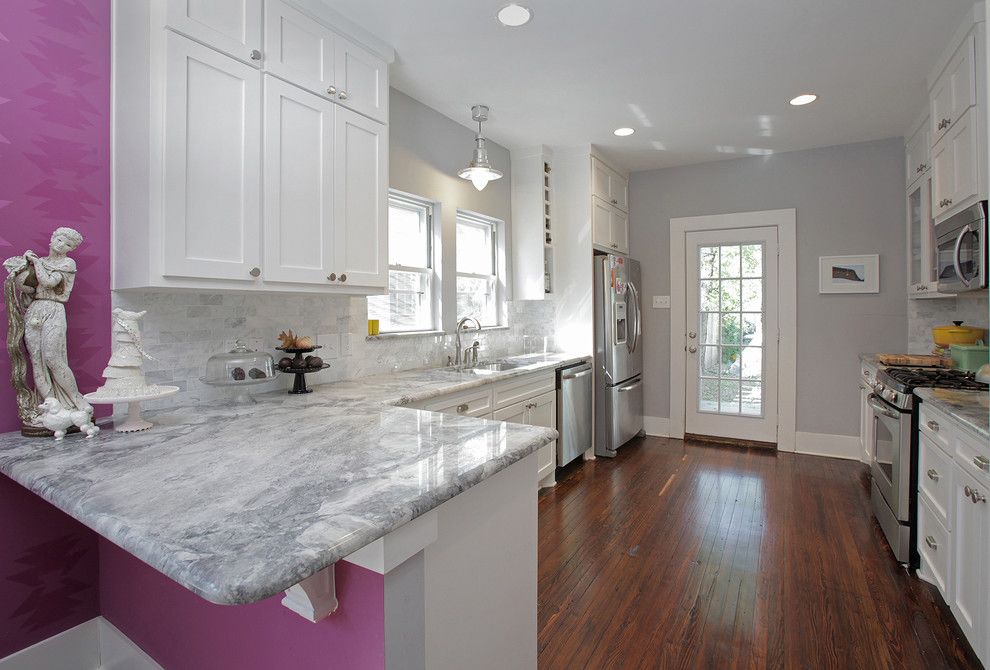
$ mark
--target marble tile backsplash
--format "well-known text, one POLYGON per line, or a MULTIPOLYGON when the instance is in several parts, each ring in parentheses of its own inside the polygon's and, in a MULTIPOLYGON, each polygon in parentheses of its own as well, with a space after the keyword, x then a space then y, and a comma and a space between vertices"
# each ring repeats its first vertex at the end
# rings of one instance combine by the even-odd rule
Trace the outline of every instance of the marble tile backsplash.
MULTIPOLYGON (((317 384, 410 369, 443 365, 455 349, 453 334, 367 338, 367 305, 365 297, 333 296, 308 296, 229 293, 168 292, 116 292, 112 305, 133 311, 148 310, 141 324, 146 350, 156 359, 145 361, 144 369, 148 382, 180 386, 181 391, 173 397, 147 404, 151 409, 232 396, 230 389, 215 388, 199 382, 209 356, 232 349, 235 339, 241 339, 251 348, 269 352, 278 359, 281 353, 274 350, 279 332, 286 329, 314 337, 323 348, 317 352, 331 367, 308 377, 308 383, 317 384)), ((509 302, 508 327, 464 335, 465 347, 477 339, 481 343, 480 356, 485 358, 554 350, 554 305, 550 300, 509 302)), ((273 381, 250 388, 253 393, 291 386, 292 375, 282 375, 273 381)))
POLYGON ((924 299, 908 299, 908 341, 909 353, 931 353, 934 346, 931 330, 934 326, 951 325, 953 321, 960 320, 968 325, 987 328, 990 321, 990 306, 987 291, 960 294, 954 298, 924 299))

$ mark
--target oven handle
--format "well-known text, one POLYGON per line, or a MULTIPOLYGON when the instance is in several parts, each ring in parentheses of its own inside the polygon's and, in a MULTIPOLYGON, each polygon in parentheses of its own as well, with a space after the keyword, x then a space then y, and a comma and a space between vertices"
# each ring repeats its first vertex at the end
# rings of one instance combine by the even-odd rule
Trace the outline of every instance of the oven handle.
POLYGON ((893 410, 892 410, 876 398, 878 397, 874 394, 871 394, 867 399, 869 406, 878 413, 893 419, 900 419, 900 414, 893 410))
POLYGON ((962 272, 960 260, 960 251, 963 239, 967 233, 971 232, 970 228, 967 225, 960 233, 955 243, 953 254, 953 264, 957 277, 967 288, 971 287, 971 281, 966 279, 962 272))

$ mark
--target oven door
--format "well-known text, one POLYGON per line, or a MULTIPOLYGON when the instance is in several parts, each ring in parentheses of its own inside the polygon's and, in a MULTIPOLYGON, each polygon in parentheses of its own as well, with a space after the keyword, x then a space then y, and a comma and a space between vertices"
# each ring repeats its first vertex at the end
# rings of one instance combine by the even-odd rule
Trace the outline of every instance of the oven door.
POLYGON ((936 227, 937 244, 937 272, 939 292, 952 293, 983 289, 987 287, 987 227, 984 203, 979 203, 942 223, 936 227))
POLYGON ((873 457, 871 467, 873 480, 888 506, 900 522, 910 523, 911 420, 911 413, 901 411, 874 395, 869 395, 868 402, 873 430, 873 457))

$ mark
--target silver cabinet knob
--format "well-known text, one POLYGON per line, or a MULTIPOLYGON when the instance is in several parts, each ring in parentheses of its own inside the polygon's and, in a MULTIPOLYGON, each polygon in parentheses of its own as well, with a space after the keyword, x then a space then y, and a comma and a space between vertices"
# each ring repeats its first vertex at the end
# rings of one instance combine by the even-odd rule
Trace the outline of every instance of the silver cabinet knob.
POLYGON ((926 545, 933 550, 937 551, 938 545, 934 537, 930 535, 925 538, 926 545))
POLYGON ((347 275, 345 274, 341 274, 339 277, 339 281, 342 282, 346 282, 347 280, 347 275))
POLYGON ((255 49, 250 52, 250 59, 254 61, 260 61, 262 58, 262 51, 255 49))
POLYGON ((952 204, 952 199, 947 199, 946 202, 946 206, 948 206, 952 204))
POLYGON ((331 96, 335 95, 337 92, 336 86, 330 85, 327 89, 327 94, 331 96))
POLYGON ((990 459, 988 459, 984 456, 980 455, 973 458, 974 465, 984 471, 990 471, 990 459))
POLYGON ((972 489, 967 484, 964 488, 964 494, 967 498, 972 496, 972 489))
POLYGON ((617 199, 611 199, 611 201, 610 201, 613 205, 617 205, 617 199))
POLYGON ((928 420, 926 424, 928 428, 935 432, 938 432, 940 427, 938 423, 939 422, 937 422, 933 420, 928 420))
POLYGON ((256 278, 260 276, 261 272, 261 271, 260 267, 253 267, 249 272, 250 276, 254 277, 256 278))
POLYGON ((468 404, 464 403, 466 404, 462 404, 458 405, 456 409, 457 413, 463 413, 467 412, 469 408, 468 404))
POLYGON ((938 483, 940 477, 939 473, 934 469, 928 469, 927 474, 928 478, 938 483))
POLYGON ((693 345, 692 345, 688 347, 688 352, 693 354, 697 352, 697 347, 693 345))
POLYGON ((338 95, 339 100, 344 100, 348 99, 348 94, 344 91, 340 91, 338 95))
POLYGON ((336 273, 331 273, 331 274, 327 276, 327 279, 332 282, 337 280, 337 276, 336 273))

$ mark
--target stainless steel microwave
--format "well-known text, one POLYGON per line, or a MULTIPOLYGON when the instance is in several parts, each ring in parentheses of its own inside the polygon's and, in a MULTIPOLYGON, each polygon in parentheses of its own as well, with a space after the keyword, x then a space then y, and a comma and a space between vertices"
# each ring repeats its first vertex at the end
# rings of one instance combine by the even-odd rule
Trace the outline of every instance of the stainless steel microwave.
POLYGON ((977 203, 935 226, 935 233, 937 248, 937 291, 944 293, 957 293, 988 288, 987 268, 987 200, 977 203))

